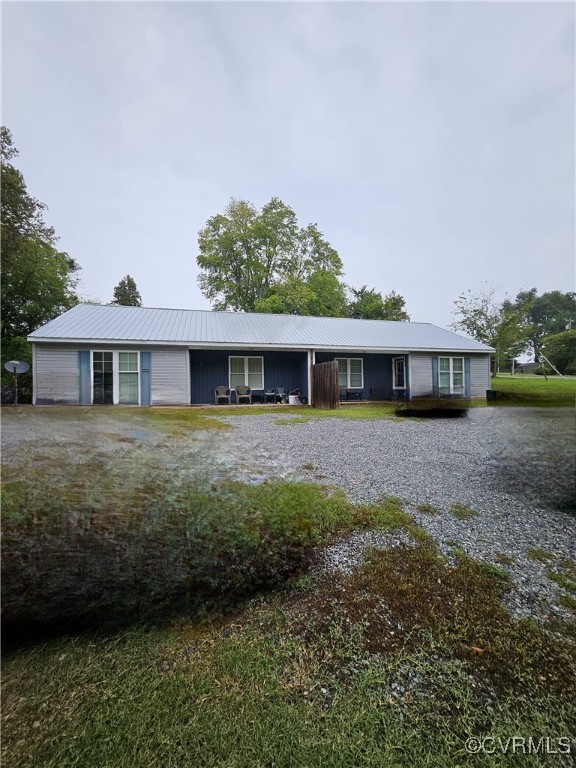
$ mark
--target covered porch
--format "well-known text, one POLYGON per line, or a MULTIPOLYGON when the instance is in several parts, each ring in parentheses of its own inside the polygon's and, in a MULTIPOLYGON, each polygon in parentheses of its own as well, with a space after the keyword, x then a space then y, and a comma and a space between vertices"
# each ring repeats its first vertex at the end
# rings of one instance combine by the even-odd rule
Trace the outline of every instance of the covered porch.
POLYGON ((279 402, 270 394, 277 390, 286 394, 298 390, 308 404, 311 400, 311 365, 332 361, 338 362, 338 377, 339 399, 344 402, 405 400, 410 397, 408 355, 371 353, 352 351, 295 350, 237 349, 189 349, 190 361, 190 402, 197 405, 215 403, 215 391, 219 386, 230 390, 230 404, 237 403, 236 386, 250 387, 252 403, 279 402))

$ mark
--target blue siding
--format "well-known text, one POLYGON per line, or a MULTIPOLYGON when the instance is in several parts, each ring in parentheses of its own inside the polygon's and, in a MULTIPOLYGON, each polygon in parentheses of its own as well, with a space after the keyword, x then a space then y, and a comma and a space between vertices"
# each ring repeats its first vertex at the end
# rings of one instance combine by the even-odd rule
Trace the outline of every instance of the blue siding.
POLYGON ((435 355, 432 359, 432 371, 433 393, 434 398, 439 396, 439 358, 435 355))
POLYGON ((214 390, 218 385, 229 385, 229 364, 228 360, 230 356, 260 356, 264 358, 264 388, 269 389, 277 387, 284 387, 290 390, 298 388, 308 397, 308 365, 306 352, 263 351, 256 349, 249 352, 234 350, 190 350, 191 384, 191 404, 214 403, 214 390))
MULTIPOLYGON (((401 355, 373 354, 359 354, 353 351, 336 353, 316 352, 315 357, 316 363, 328 362, 340 358, 363 358, 364 386, 362 392, 362 398, 368 400, 390 400, 400 397, 408 397, 409 388, 403 393, 393 391, 393 358, 403 356, 401 355)), ((408 378, 408 361, 405 356, 406 366, 406 375, 408 378)), ((407 379, 407 388, 410 383, 407 379)))
POLYGON ((148 406, 151 404, 151 351, 141 351, 140 354, 141 378, 141 405, 148 406))
POLYGON ((81 350, 78 352, 79 364, 79 403, 82 405, 91 405, 91 381, 90 358, 90 350, 81 350))

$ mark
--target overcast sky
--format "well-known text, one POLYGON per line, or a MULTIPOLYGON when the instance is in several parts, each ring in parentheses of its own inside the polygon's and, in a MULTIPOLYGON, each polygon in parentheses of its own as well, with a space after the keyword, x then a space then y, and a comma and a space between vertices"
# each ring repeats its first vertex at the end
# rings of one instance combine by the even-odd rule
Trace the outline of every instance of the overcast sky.
POLYGON ((521 289, 575 291, 575 7, 574 3, 241 2, 4 2, 2 10, 2 122, 11 130, 20 154, 16 161, 31 194, 47 204, 46 221, 55 227, 61 245, 82 267, 81 294, 108 303, 117 282, 126 274, 134 276, 146 306, 210 309, 197 287, 197 234, 209 217, 223 211, 231 197, 247 199, 259 208, 275 195, 294 209, 302 226, 314 221, 344 261, 346 283, 401 293, 413 320, 446 326, 452 321, 453 301, 469 288, 476 293, 486 281, 513 297, 521 289))

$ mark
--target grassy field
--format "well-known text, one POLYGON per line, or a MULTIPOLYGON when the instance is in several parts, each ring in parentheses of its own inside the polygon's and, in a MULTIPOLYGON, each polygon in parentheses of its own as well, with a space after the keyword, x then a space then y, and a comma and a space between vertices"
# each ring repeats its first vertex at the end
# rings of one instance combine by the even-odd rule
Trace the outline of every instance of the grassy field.
MULTIPOLYGON (((3 478, 3 609, 14 624, 33 628, 32 640, 7 648, 2 662, 2 757, 4 765, 18 768, 457 768, 458 766, 541 766, 550 764, 544 754, 467 753, 466 740, 471 737, 550 739, 552 749, 576 733, 576 621, 513 620, 502 603, 510 585, 502 569, 473 560, 456 548, 448 560, 395 498, 354 506, 340 494, 305 483, 219 484, 215 489, 187 488, 177 465, 123 481, 123 453, 103 453, 101 434, 81 443, 94 412, 74 410, 79 419, 79 443, 86 451, 86 464, 71 472, 65 446, 42 445, 33 469, 25 450, 3 478), (308 569, 316 547, 359 528, 401 532, 410 544, 372 551, 368 562, 348 577, 308 569), (34 637, 51 620, 58 635, 34 637)), ((151 424, 175 445, 191 427, 224 439, 227 427, 213 418, 215 409, 130 410, 130 424, 142 431, 151 424)), ((566 592, 564 606, 576 612, 576 565, 534 548, 534 555, 566 592)), ((138 437, 112 434, 109 440, 128 455, 141 455, 138 437)), ((455 515, 465 522, 476 513, 462 504, 442 511, 428 505, 424 513, 455 515)), ((349 407, 360 418, 390 417, 384 406, 349 407)), ((554 765, 572 765, 562 754, 553 755, 554 765)))
POLYGON ((574 406, 576 402, 576 377, 564 379, 557 376, 550 377, 546 380, 543 376, 535 376, 518 374, 513 376, 500 373, 496 378, 491 380, 491 389, 498 393, 496 401, 490 404, 499 405, 517 405, 539 407, 561 407, 574 406))

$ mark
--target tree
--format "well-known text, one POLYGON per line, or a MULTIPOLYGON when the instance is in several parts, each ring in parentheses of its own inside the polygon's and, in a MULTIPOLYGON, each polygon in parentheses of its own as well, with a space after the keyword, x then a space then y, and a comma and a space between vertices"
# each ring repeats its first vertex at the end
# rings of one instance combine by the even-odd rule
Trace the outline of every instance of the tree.
POLYGON ((354 318, 384 320, 409 321, 410 317, 405 310, 405 302, 404 298, 393 291, 383 298, 382 294, 373 289, 369 289, 365 285, 358 289, 350 288, 353 299, 348 306, 348 316, 354 318))
POLYGON ((202 292, 213 304, 213 309, 253 312, 273 312, 338 316, 344 313, 346 303, 344 286, 340 281, 343 269, 341 260, 337 253, 323 237, 315 224, 299 227, 295 212, 278 198, 272 198, 259 212, 252 204, 244 200, 231 200, 224 213, 210 218, 198 237, 200 253, 197 258, 200 274, 198 280, 202 292))
POLYGON ((114 297, 111 304, 115 305, 130 306, 142 306, 142 299, 134 280, 130 275, 125 275, 114 289, 114 297))
POLYGON ((23 176, 11 162, 18 154, 9 130, 3 125, 0 129, 1 181, 2 198, 1 203, 1 262, 2 274, 1 293, 2 311, 1 334, 4 359, 31 357, 30 347, 25 340, 27 335, 43 324, 75 305, 79 301, 76 292, 78 264, 65 253, 56 248, 57 239, 53 229, 44 222, 43 215, 46 206, 29 195, 23 176))
POLYGON ((558 334, 576 327, 576 292, 563 293, 559 291, 546 292, 540 296, 537 295, 537 288, 518 293, 514 303, 517 310, 521 312, 527 331, 528 345, 536 360, 545 337, 558 334))
POLYGON ((548 336, 543 339, 541 349, 546 357, 562 374, 569 374, 576 373, 576 329, 548 336))
POLYGON ((495 288, 485 285, 481 290, 479 294, 475 295, 469 290, 455 301, 456 310, 454 314, 458 319, 450 326, 455 330, 461 330, 477 340, 494 348, 492 376, 496 375, 499 365, 503 363, 507 357, 514 356, 522 353, 526 346, 527 340, 527 330, 521 313, 514 303, 507 301, 499 304, 495 298, 495 288))

